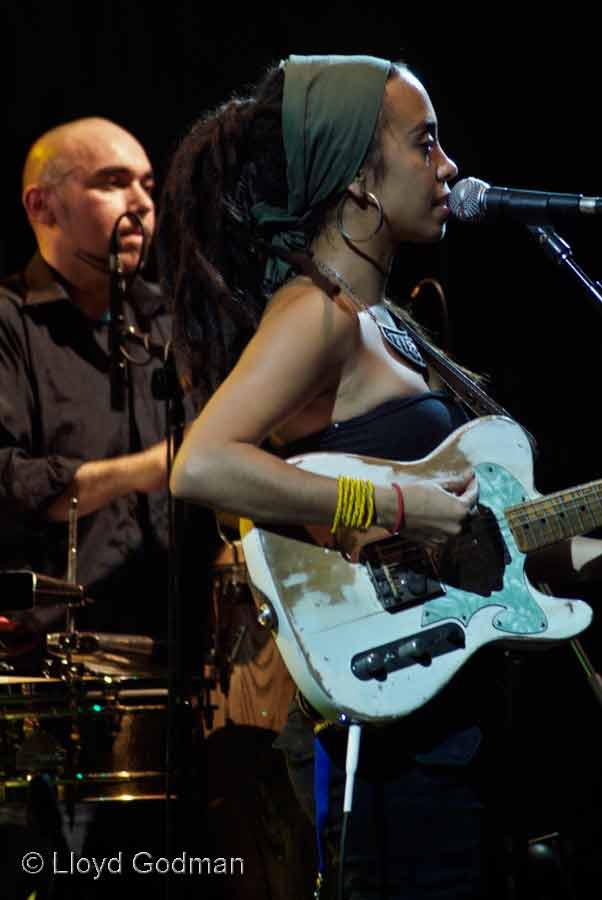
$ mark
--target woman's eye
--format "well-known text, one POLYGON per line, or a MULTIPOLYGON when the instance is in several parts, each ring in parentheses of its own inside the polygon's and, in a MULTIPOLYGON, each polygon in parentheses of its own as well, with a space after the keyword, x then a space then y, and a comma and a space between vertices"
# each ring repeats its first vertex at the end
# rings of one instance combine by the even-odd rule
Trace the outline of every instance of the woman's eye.
POLYGON ((430 157, 433 150, 435 144, 434 140, 429 140, 421 144, 423 150, 426 157, 430 157))

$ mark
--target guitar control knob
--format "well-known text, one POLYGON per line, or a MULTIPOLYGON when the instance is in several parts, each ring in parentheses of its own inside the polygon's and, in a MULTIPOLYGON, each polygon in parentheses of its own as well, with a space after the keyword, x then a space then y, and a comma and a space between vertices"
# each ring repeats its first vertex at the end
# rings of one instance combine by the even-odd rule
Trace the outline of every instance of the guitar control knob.
POLYGON ((351 667, 354 674, 359 680, 368 680, 373 679, 381 681, 386 680, 387 674, 382 653, 376 650, 362 654, 354 659, 351 667))
POLYGON ((264 602, 258 607, 257 616, 257 623, 264 628, 272 630, 276 627, 277 619, 273 609, 270 604, 264 602))

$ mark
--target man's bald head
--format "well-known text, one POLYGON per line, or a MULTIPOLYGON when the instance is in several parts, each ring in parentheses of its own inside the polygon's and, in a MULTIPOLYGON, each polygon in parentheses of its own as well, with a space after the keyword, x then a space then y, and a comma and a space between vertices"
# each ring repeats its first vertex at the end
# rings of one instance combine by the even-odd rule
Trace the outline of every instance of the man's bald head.
POLYGON ((46 187, 56 187, 71 170, 89 155, 91 146, 100 139, 105 141, 117 137, 135 140, 125 129, 110 120, 99 117, 85 117, 65 123, 46 132, 37 139, 31 147, 27 155, 23 171, 23 190, 34 184, 46 187))
POLYGON ((153 172, 145 150, 136 138, 116 123, 100 117, 87 117, 63 124, 48 131, 35 141, 27 155, 23 173, 23 203, 43 257, 69 280, 82 282, 88 273, 80 271, 83 258, 106 261, 113 228, 119 223, 120 257, 124 271, 133 271, 139 263, 142 246, 141 224, 148 242, 154 231, 153 172), (122 220, 125 213, 136 215, 138 223, 122 220))

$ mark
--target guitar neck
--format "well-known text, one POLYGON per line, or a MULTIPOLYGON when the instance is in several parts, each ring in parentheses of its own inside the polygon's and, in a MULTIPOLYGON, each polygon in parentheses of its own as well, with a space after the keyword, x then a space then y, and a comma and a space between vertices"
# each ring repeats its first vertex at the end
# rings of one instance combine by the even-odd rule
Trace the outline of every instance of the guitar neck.
POLYGON ((505 510, 505 515, 519 549, 525 553, 530 552, 574 536, 584 534, 602 525, 602 479, 585 485, 562 491, 510 507, 505 510))

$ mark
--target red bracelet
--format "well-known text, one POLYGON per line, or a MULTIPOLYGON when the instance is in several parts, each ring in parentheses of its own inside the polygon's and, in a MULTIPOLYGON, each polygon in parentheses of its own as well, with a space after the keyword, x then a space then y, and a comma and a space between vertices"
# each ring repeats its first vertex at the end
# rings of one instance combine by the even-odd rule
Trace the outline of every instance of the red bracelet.
POLYGON ((398 534, 405 522, 404 507, 404 498, 399 484, 394 482, 392 485, 393 489, 396 491, 398 500, 398 506, 397 515, 394 527, 390 533, 394 535, 398 534))

